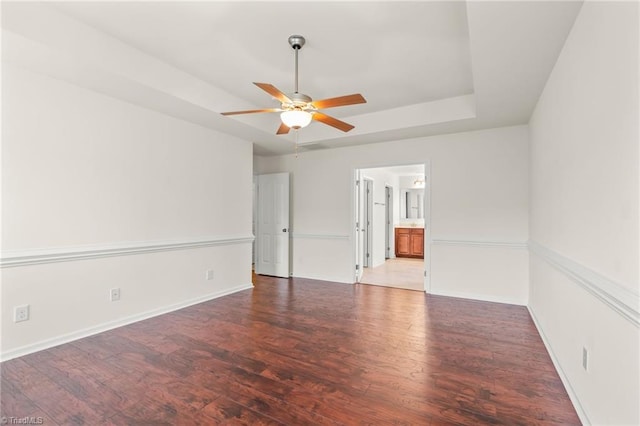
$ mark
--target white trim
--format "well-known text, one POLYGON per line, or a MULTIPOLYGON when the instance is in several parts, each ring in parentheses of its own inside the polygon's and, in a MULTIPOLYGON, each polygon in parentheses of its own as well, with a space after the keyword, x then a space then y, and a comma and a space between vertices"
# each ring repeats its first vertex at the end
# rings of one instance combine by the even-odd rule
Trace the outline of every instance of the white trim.
POLYGON ((526 302, 516 300, 505 297, 498 297, 490 295, 482 294, 469 293, 465 292, 449 291, 441 291, 437 290, 432 290, 429 294, 437 296, 441 296, 481 301, 514 305, 525 306, 526 302))
POLYGON ((104 323, 77 331, 52 338, 47 339, 4 352, 0 356, 0 361, 5 361, 66 343, 133 323, 181 309, 234 293, 252 288, 253 284, 236 286, 232 288, 198 297, 181 302, 147 311, 104 323))
POLYGON ((328 239, 349 240, 349 235, 331 234, 309 234, 293 233, 291 238, 304 239, 328 239))
POLYGON ((527 249, 527 242, 494 241, 478 240, 468 240, 446 239, 432 239, 431 242, 434 245, 468 246, 480 247, 499 248, 527 249))
POLYGON ((58 262, 73 261, 108 257, 150 253, 164 251, 189 249, 205 247, 250 243, 254 241, 254 235, 249 236, 215 237, 196 239, 170 240, 160 241, 133 242, 94 246, 67 247, 39 249, 4 251, 0 260, 0 268, 16 267, 58 262))
POLYGON ((552 349, 552 347, 534 313, 531 306, 526 306, 537 330, 549 354, 553 364, 561 380, 579 418, 583 425, 592 425, 587 415, 580 402, 578 397, 573 388, 560 363, 552 349))
POLYGON ((544 260, 550 265, 567 276, 567 277, 618 313, 637 327, 640 327, 640 295, 631 289, 605 277, 590 269, 534 241, 529 241, 530 252, 544 260))
POLYGON ((298 279, 319 280, 324 281, 323 285, 326 283, 342 285, 353 285, 357 283, 350 281, 344 281, 342 277, 337 276, 333 277, 329 276, 318 277, 317 275, 313 276, 308 275, 304 274, 303 275, 295 274, 291 276, 298 279))
POLYGON ((432 239, 431 228, 431 220, 432 216, 431 207, 432 206, 431 197, 433 188, 432 183, 432 178, 431 159, 424 162, 424 191, 423 204, 424 218, 424 228, 423 255, 424 260, 423 264, 424 270, 423 288, 426 293, 430 293, 432 288, 431 275, 432 264, 431 263, 431 243, 432 239))

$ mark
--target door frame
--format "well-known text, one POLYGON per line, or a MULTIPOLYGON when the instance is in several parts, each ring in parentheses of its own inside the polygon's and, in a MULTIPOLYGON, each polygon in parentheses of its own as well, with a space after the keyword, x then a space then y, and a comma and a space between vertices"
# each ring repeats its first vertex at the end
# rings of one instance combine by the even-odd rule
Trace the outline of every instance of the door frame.
MULTIPOLYGON (((431 175, 431 160, 428 159, 423 162, 409 161, 405 162, 383 163, 370 163, 353 165, 351 172, 351 182, 352 188, 357 188, 357 182, 362 181, 363 177, 361 171, 367 169, 403 166, 420 164, 424 165, 425 184, 424 189, 423 205, 425 217, 424 242, 424 290, 427 294, 431 292, 431 247, 432 243, 431 228, 431 194, 432 190, 431 175)), ((357 224, 359 211, 359 207, 362 203, 358 198, 358 191, 352 191, 351 209, 352 231, 350 242, 352 257, 352 265, 360 265, 360 271, 356 270, 356 279, 362 272, 362 259, 359 259, 358 241, 361 233, 358 228, 357 224)), ((354 283, 359 282, 358 278, 354 283)))

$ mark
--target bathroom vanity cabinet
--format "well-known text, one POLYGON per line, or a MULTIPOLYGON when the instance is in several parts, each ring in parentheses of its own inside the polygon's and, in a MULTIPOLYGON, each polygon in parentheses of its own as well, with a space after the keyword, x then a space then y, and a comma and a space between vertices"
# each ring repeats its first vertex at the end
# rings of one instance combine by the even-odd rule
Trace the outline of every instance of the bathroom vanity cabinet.
POLYGON ((424 228, 408 227, 397 227, 395 230, 395 253, 396 257, 424 258, 424 228))

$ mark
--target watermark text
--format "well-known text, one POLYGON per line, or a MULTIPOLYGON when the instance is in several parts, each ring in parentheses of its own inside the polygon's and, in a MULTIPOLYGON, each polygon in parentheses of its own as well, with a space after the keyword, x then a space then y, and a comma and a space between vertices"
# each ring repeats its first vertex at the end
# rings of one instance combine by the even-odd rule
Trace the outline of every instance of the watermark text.
POLYGON ((44 418, 42 417, 26 416, 24 417, 4 416, 0 418, 0 425, 40 425, 44 424, 44 418))

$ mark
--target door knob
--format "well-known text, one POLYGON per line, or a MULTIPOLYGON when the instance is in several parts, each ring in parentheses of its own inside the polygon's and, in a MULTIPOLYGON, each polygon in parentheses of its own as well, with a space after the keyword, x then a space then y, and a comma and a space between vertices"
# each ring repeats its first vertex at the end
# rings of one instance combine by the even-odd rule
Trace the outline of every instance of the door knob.
POLYGON ((283 228, 282 231, 283 232, 287 232, 287 228, 283 228))

